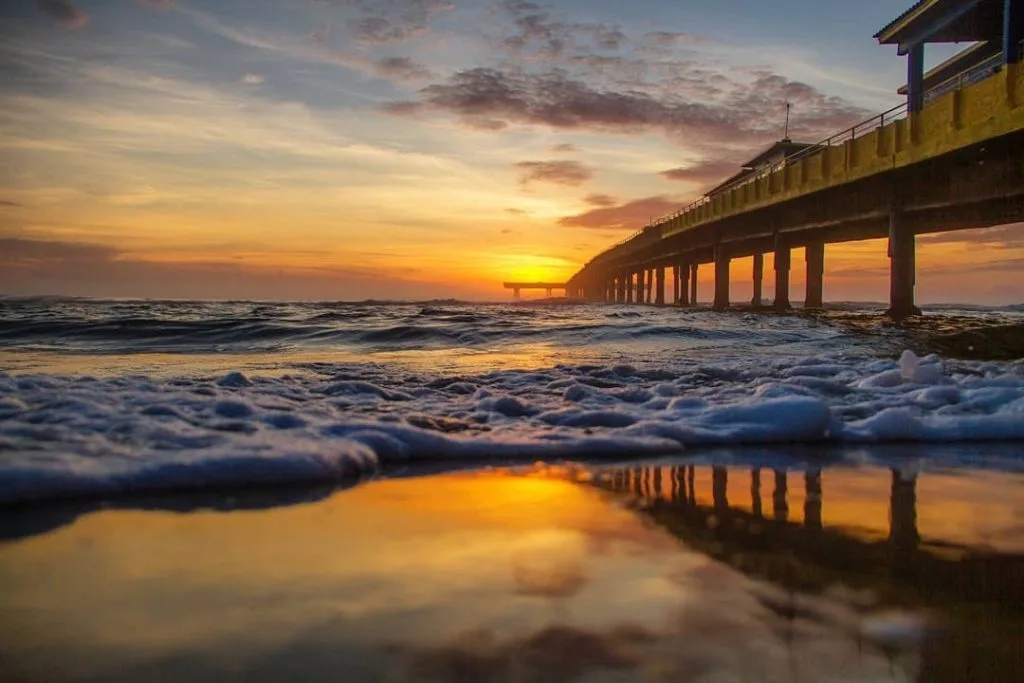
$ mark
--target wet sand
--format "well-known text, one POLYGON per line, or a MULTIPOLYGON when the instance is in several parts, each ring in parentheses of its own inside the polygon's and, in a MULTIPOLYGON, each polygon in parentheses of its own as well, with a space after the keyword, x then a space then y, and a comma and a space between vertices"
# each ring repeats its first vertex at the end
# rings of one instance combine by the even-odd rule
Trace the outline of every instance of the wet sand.
POLYGON ((8 509, 0 553, 0 680, 31 681, 999 681, 1019 680, 1024 655, 1024 474, 995 466, 943 468, 903 459, 853 466, 851 459, 719 459, 705 456, 616 467, 542 466, 376 479, 345 490, 303 489, 181 496, 8 509))

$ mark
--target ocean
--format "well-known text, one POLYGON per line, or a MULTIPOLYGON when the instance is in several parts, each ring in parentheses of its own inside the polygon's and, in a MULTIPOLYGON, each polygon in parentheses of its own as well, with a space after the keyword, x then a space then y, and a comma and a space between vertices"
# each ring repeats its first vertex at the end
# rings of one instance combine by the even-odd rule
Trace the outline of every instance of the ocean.
POLYGON ((0 298, 0 680, 41 682, 244 681, 610 682, 1018 681, 1024 666, 1024 457, 1024 362, 1019 308, 943 307, 897 327, 872 306, 851 303, 820 313, 787 315, 576 303, 475 304, 454 301, 333 303, 119 301, 0 298))
POLYGON ((289 483, 325 483, 406 466, 459 467, 514 462, 636 458, 714 448, 796 443, 838 447, 882 443, 974 443, 1024 440, 1024 361, 986 359, 976 342, 960 344, 967 359, 928 353, 972 327, 1018 330, 1024 315, 1018 308, 948 307, 934 310, 914 327, 893 327, 874 310, 851 304, 817 316, 683 310, 667 307, 559 303, 483 304, 456 302, 276 303, 7 298, 0 304, 0 502, 13 503, 75 497, 289 483))

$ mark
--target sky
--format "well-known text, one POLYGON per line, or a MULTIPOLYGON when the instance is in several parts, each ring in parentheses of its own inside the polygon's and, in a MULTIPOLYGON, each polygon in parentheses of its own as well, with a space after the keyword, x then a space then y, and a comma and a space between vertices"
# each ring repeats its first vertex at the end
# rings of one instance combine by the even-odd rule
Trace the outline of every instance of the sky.
MULTIPOLYGON (((642 0, 94 0, 13 0, 0 5, 0 293, 210 299, 510 298, 500 285, 505 280, 564 281, 593 255, 657 217, 693 200, 782 134, 786 101, 792 103, 791 138, 814 142, 898 103, 906 65, 893 46, 878 46, 872 34, 910 5, 908 0, 798 2, 642 0)), ((919 238, 919 300, 1018 303, 1024 280, 1024 225, 919 238)), ((884 241, 829 246, 826 257, 826 300, 885 300, 889 291, 884 241)), ((733 264, 733 299, 749 296, 748 258, 733 264)), ((933 65, 956 49, 929 45, 927 61, 933 65)), ((711 268, 704 268, 701 297, 710 296, 711 268)), ((800 287, 802 261, 794 258, 794 285, 800 287)))

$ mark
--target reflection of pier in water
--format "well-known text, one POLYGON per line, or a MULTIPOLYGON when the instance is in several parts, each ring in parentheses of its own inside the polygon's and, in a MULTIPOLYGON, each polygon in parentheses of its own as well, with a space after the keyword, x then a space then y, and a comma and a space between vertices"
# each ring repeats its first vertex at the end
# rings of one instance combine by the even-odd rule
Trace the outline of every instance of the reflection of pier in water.
POLYGON ((944 602, 963 600, 1001 603, 1009 611, 1021 612, 1024 600, 1024 555, 994 553, 982 549, 938 541, 924 542, 917 528, 917 476, 894 469, 890 471, 887 534, 823 524, 823 510, 827 510, 827 478, 842 471, 810 469, 805 472, 685 465, 668 467, 645 467, 618 469, 597 485, 644 500, 643 513, 692 547, 747 573, 803 590, 824 589, 838 581, 853 586, 868 586, 880 592, 911 593, 921 597, 941 594, 944 602), (731 478, 735 495, 736 480, 749 481, 749 499, 741 505, 729 501, 731 478), (695 484, 698 475, 705 479, 710 469, 710 497, 695 484), (802 509, 790 510, 790 500, 802 496, 802 509))
MULTIPOLYGON (((918 482, 915 474, 891 469, 888 478, 888 514, 873 531, 823 522, 830 477, 838 489, 843 469, 795 471, 684 465, 667 467, 642 467, 613 470, 610 477, 594 480, 597 486, 642 500, 641 513, 689 546, 744 573, 794 591, 813 593, 841 586, 870 590, 880 606, 939 609, 944 615, 946 637, 930 644, 918 680, 932 683, 1017 680, 1024 665, 1024 555, 923 539, 918 529, 918 482), (803 503, 790 509, 790 502, 801 498, 803 503), (738 501, 730 502, 730 491, 738 501)), ((925 500, 929 510, 940 507, 943 500, 925 500)))

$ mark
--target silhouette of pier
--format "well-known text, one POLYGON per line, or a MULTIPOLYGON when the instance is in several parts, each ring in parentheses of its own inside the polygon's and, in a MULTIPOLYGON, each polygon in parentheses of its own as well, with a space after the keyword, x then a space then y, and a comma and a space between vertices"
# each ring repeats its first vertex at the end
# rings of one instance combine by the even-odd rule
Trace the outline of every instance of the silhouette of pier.
POLYGON ((685 545, 743 573, 791 592, 818 594, 838 587, 866 591, 877 599, 877 606, 939 609, 947 610, 943 639, 930 653, 920 681, 932 683, 974 680, 1016 680, 1024 656, 1024 555, 950 543, 941 539, 922 539, 918 529, 918 479, 912 471, 889 470, 887 529, 859 529, 822 523, 827 507, 829 477, 835 470, 809 469, 805 471, 696 465, 620 468, 592 481, 592 485, 635 500, 637 512, 679 539, 685 545), (750 486, 739 505, 729 500, 730 485, 738 480, 750 486), (791 510, 789 500, 802 492, 802 509, 791 510))
POLYGON ((545 290, 547 298, 551 298, 554 290, 568 290, 568 286, 564 283, 536 282, 503 282, 504 289, 512 289, 514 299, 521 299, 521 290, 545 290))
POLYGON ((763 305, 764 254, 774 254, 774 309, 790 309, 791 249, 805 248, 807 286, 804 303, 808 309, 824 306, 825 245, 860 240, 887 238, 890 263, 890 314, 899 317, 919 312, 915 305, 916 235, 1024 222, 1024 68, 1021 63, 1024 16, 1023 0, 922 0, 875 35, 881 44, 895 44, 907 60, 906 102, 817 143, 796 143, 786 138, 756 156, 734 176, 693 203, 655 221, 590 260, 568 283, 568 296, 603 302, 696 305, 698 266, 711 263, 714 269, 713 307, 723 309, 730 306, 730 262, 736 258, 753 257, 753 306, 763 305), (925 74, 922 58, 927 42, 978 42, 925 74))
POLYGON ((854 585, 877 579, 879 568, 889 568, 889 577, 898 583, 912 582, 916 590, 958 594, 966 600, 1011 601, 1024 614, 1024 556, 1001 554, 936 539, 932 544, 923 542, 917 526, 917 477, 896 469, 890 470, 888 533, 823 524, 828 478, 819 468, 797 473, 779 469, 731 469, 724 466, 686 466, 626 468, 614 470, 610 477, 594 480, 597 486, 629 496, 643 502, 640 510, 691 546, 746 571, 787 583, 794 578, 790 573, 777 574, 772 558, 785 557, 787 567, 793 560, 829 582, 841 579, 854 585), (729 479, 749 482, 749 506, 729 503, 729 479), (711 474, 710 501, 705 490, 697 491, 696 474, 711 474), (798 489, 802 492, 802 511, 794 515, 788 502, 798 489))

